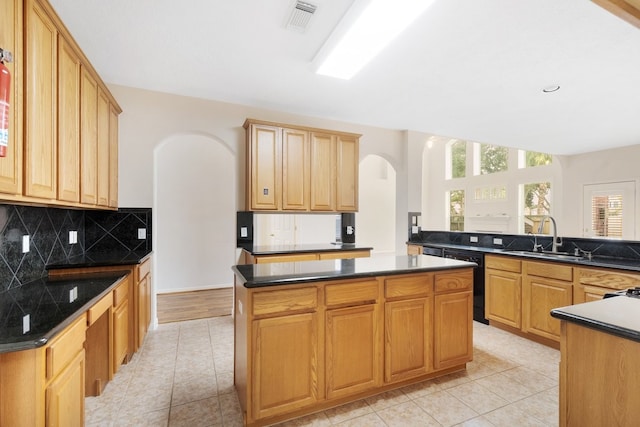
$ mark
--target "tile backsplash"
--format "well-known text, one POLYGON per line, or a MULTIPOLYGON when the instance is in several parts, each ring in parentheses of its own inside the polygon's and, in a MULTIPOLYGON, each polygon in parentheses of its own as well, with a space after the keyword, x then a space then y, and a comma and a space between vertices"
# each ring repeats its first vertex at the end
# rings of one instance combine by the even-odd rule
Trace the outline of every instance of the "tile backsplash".
POLYGON ((123 208, 116 211, 93 211, 0 204, 0 293, 46 275, 45 265, 64 262, 87 253, 103 253, 109 251, 130 252, 151 251, 151 208, 123 208), (24 236, 29 236, 28 252, 23 252, 24 236), (77 243, 70 243, 70 235, 72 231, 77 232, 77 243), (138 229, 144 229, 145 239, 138 239, 138 229))

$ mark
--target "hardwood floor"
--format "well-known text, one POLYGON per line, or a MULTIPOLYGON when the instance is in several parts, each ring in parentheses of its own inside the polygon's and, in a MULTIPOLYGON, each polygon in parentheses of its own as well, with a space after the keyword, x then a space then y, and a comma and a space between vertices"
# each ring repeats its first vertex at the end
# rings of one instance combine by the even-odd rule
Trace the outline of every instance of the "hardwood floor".
POLYGON ((157 309, 158 323, 166 323, 229 315, 230 315, 233 304, 233 287, 225 288, 164 294, 157 294, 157 309))

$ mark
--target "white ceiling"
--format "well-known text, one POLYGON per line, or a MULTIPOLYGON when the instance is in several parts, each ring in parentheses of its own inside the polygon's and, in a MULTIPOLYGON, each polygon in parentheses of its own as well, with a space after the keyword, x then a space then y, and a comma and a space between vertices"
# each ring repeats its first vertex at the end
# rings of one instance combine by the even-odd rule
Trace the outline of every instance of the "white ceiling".
POLYGON ((50 1, 104 80, 109 83, 240 104, 393 129, 405 129, 556 154, 572 154, 640 143, 640 30, 587 0, 439 0, 350 81, 315 75, 312 65, 313 58, 353 0, 306 0, 319 5, 305 34, 287 30, 284 25, 295 0, 54 0, 50 1), (560 84, 561 90, 548 94, 541 92, 545 86, 560 84))

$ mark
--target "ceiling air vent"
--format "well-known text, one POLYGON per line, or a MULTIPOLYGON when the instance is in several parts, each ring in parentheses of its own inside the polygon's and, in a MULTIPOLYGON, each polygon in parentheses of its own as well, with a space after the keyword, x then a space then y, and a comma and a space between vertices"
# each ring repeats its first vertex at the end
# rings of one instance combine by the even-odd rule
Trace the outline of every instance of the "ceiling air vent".
POLYGON ((309 23, 311 18, 317 9, 316 5, 310 3, 297 0, 291 13, 286 25, 287 28, 301 32, 305 31, 309 23))

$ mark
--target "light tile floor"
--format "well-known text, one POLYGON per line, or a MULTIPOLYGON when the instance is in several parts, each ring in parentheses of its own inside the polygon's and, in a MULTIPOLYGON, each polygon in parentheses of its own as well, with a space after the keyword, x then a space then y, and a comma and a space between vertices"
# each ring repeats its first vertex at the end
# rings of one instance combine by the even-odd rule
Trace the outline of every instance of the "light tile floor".
MULTIPOLYGON (((431 380, 284 423, 279 427, 302 426, 456 426, 473 427, 496 426, 501 427, 558 426, 558 374, 559 352, 492 327, 474 322, 474 361, 467 365, 467 371, 431 380)), ((101 396, 86 398, 86 426, 242 426, 242 419, 233 383, 233 321, 230 316, 159 325, 157 329, 149 332, 143 346, 128 364, 123 366, 101 396)))

